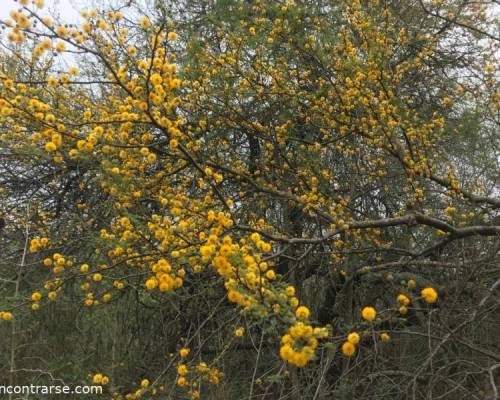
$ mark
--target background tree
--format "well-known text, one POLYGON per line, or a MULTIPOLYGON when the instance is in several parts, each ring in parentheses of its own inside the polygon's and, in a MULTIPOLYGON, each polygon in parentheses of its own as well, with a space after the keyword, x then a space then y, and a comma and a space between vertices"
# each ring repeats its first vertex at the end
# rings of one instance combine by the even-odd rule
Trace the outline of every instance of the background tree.
POLYGON ((2 374, 10 385, 35 381, 102 384, 113 398, 369 398, 497 398, 499 344, 495 334, 499 327, 498 210, 498 35, 493 4, 464 1, 245 1, 233 0, 107 4, 82 13, 83 23, 76 27, 51 20, 27 0, 3 23, 6 39, 0 81, 1 200, 5 225, 0 238, 6 257, 1 261, 4 331, 2 374))

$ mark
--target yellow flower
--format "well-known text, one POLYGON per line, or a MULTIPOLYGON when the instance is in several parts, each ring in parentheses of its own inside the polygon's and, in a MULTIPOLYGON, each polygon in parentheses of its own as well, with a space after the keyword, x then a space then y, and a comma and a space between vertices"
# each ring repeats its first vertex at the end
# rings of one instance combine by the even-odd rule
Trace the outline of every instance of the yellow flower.
POLYGON ((148 379, 143 379, 141 382, 140 386, 143 388, 147 388, 148 387, 150 382, 149 381, 148 379))
POLYGON ((173 32, 169 32, 167 36, 168 40, 173 41, 175 41, 176 40, 178 36, 177 33, 173 32))
POLYGON ((374 320, 376 316, 376 312, 375 308, 371 307, 365 307, 362 311, 362 318, 368 321, 372 321, 374 320))
POLYGON ((47 142, 45 145, 45 150, 48 152, 52 152, 56 150, 57 148, 56 144, 52 142, 47 142))
POLYGON ((406 295, 402 294, 400 294, 399 296, 398 294, 397 301, 399 302, 406 306, 408 306, 410 304, 410 300, 406 295))
POLYGON ((276 279, 276 276, 274 271, 273 270, 269 270, 265 272, 267 273, 265 274, 267 279, 272 280, 276 279))
POLYGON ((170 143, 170 148, 173 150, 177 149, 177 148, 179 144, 177 140, 173 138, 173 139, 170 140, 169 145, 170 143))
POLYGON ((261 250, 266 253, 270 251, 272 247, 271 244, 267 243, 268 242, 261 241, 260 246, 261 250))
POLYGON ((424 288, 421 292, 421 294, 424 299, 427 303, 434 303, 437 301, 438 295, 435 289, 431 287, 427 287, 429 288, 424 288))
POLYGON ((124 288, 125 286, 123 282, 119 281, 115 281, 113 284, 114 287, 119 290, 124 288))
POLYGON ((197 367, 198 371, 202 373, 204 373, 208 371, 209 369, 206 363, 205 362, 201 362, 197 367))
POLYGON ((56 44, 55 48, 56 52, 57 52, 61 53, 65 51, 66 47, 65 43, 61 41, 58 41, 56 44))
POLYGON ((350 357, 354 354, 356 350, 356 346, 353 344, 349 342, 345 342, 342 347, 342 351, 344 355, 350 357))
POLYGON ((58 81, 57 78, 53 77, 54 76, 49 76, 48 80, 47 81, 48 85, 53 87, 57 85, 58 81))
POLYGON ((188 369, 186 365, 184 364, 180 364, 177 369, 178 374, 182 376, 187 374, 188 373, 188 369))
POLYGON ((356 345, 359 343, 360 339, 360 337, 358 333, 356 332, 351 332, 347 337, 347 341, 352 344, 355 345, 356 345))
POLYGON ((295 313, 298 319, 306 319, 309 317, 310 313, 310 312, 308 308, 304 306, 299 306, 301 307, 298 307, 295 313))
POLYGON ((92 381, 93 384, 97 384, 98 385, 102 383, 103 375, 99 373, 98 373, 93 376, 92 381))
POLYGON ((6 311, 4 312, 0 312, 0 318, 6 321, 11 321, 13 317, 13 314, 10 312, 6 311))
POLYGON ((92 279, 96 282, 100 282, 102 279, 102 275, 99 273, 95 273, 92 277, 92 279))
POLYGON ((187 357, 190 351, 190 349, 188 348, 182 348, 179 352, 181 357, 183 358, 187 357))
POLYGON ((139 22, 141 27, 141 28, 145 29, 149 27, 151 23, 148 17, 142 17, 139 22))
POLYGON ((187 379, 181 376, 177 381, 177 385, 181 386, 185 386, 187 383, 187 379))
POLYGON ((156 86, 161 84, 163 80, 160 74, 156 73, 155 73, 151 75, 150 80, 153 85, 156 86))
POLYGON ((152 290, 156 288, 158 284, 158 281, 154 278, 150 278, 145 282, 145 286, 148 290, 152 290))
POLYGON ((245 331, 246 330, 242 327, 238 327, 240 328, 235 329, 234 334, 237 337, 242 337, 244 335, 245 331))
POLYGON ((39 300, 43 297, 42 296, 40 292, 35 292, 33 293, 32 293, 31 297, 32 301, 41 301, 39 300))
MULTIPOLYGON (((256 243, 260 241, 260 234, 256 232, 252 233, 250 237, 253 242, 256 243)), ((209 175, 208 173, 207 175, 209 175)))
POLYGON ((385 333, 381 333, 380 336, 381 341, 386 342, 390 341, 390 339, 391 339, 389 334, 384 332, 385 333))

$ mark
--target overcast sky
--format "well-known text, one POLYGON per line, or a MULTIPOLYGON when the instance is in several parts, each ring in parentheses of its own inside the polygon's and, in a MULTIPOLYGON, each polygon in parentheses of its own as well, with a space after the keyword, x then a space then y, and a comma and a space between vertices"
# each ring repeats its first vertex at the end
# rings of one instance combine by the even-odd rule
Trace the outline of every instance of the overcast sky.
MULTIPOLYGON (((43 15, 52 14, 49 12, 55 10, 61 17, 63 21, 70 23, 74 23, 79 21, 79 9, 83 7, 75 7, 75 4, 81 3, 86 3, 85 1, 71 0, 45 0, 45 6, 42 12, 43 15)), ((0 0, 0 19, 8 18, 9 13, 11 10, 19 8, 19 3, 12 0, 0 0)))

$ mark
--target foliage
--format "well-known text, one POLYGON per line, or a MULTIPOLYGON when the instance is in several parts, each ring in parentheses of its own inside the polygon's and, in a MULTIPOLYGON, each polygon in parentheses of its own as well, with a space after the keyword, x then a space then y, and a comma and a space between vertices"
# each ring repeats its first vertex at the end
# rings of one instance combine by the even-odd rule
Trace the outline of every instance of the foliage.
POLYGON ((0 53, 0 203, 5 227, 0 228, 2 313, 1 384, 23 384, 35 382, 102 385, 109 398, 286 398, 301 399, 486 398, 497 395, 499 349, 497 340, 500 275, 498 264, 500 199, 498 195, 499 125, 498 44, 493 5, 465 0, 207 1, 104 2, 98 9, 82 11, 82 24, 75 26, 47 17, 41 0, 23 1, 2 24, 6 41, 0 53))

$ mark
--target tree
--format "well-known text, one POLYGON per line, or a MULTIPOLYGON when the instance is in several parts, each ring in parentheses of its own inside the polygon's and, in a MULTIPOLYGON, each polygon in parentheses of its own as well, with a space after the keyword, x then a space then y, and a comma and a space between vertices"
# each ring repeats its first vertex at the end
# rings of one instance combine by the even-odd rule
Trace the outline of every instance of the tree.
POLYGON ((252 1, 233 0, 106 4, 98 10, 83 11, 83 24, 74 27, 45 17, 39 2, 20 1, 22 7, 2 23, 10 43, 4 47, 0 86, 3 218, 2 245, 12 256, 1 262, 5 280, 4 329, 10 338, 23 326, 23 347, 6 343, 12 356, 4 375, 14 384, 39 377, 40 381, 91 382, 104 386, 112 397, 209 398, 478 398, 497 395, 498 342, 493 336, 500 322, 496 314, 500 279, 498 267, 498 129, 497 33, 493 22, 494 6, 466 1, 252 1), (31 252, 13 278, 12 263, 19 259, 27 239, 31 252))

